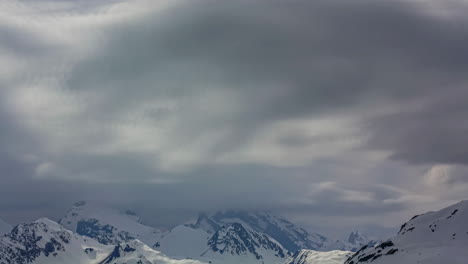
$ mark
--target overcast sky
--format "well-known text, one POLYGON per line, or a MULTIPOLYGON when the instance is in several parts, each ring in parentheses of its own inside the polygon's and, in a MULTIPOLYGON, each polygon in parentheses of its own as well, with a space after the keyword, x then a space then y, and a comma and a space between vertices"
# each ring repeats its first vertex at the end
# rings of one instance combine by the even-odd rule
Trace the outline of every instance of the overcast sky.
POLYGON ((231 208, 272 210, 316 231, 335 234, 356 228, 378 230, 397 226, 414 214, 437 209, 465 198, 468 190, 468 4, 462 0, 398 0, 386 1, 364 0, 235 0, 112 1, 108 0, 8 0, 0 2, 0 216, 10 222, 29 221, 45 215, 57 220, 76 200, 98 200, 114 205, 134 207, 149 223, 171 226, 200 211, 231 208))

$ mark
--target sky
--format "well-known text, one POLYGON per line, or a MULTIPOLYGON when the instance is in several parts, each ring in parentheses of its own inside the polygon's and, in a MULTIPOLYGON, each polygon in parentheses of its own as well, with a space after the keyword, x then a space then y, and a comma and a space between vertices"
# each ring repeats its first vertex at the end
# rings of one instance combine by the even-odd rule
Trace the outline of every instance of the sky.
POLYGON ((336 0, 238 0, 152 0, 5 0, 0 2, 0 216, 11 223, 30 221, 43 216, 58 220, 76 200, 99 201, 113 206, 130 207, 140 213, 144 220, 155 225, 170 227, 199 212, 225 209, 268 210, 285 216, 311 230, 337 235, 357 228, 377 232, 392 230, 415 214, 438 209, 467 198, 468 188, 468 42, 468 2, 461 0, 340 1, 336 0))

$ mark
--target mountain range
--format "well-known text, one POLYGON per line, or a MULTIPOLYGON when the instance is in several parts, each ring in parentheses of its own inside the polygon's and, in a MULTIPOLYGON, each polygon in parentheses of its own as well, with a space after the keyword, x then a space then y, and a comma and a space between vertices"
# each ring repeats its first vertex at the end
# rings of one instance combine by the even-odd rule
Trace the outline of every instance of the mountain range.
POLYGON ((187 258, 205 261, 223 261, 223 263, 239 263, 240 259, 245 263, 282 263, 300 249, 309 249, 318 251, 341 250, 356 250, 370 242, 365 236, 358 232, 351 233, 347 241, 334 241, 318 233, 311 233, 282 217, 276 216, 268 212, 252 212, 229 210, 212 213, 201 213, 193 220, 175 227, 169 231, 163 231, 143 224, 138 216, 132 211, 128 210, 120 211, 84 202, 77 202, 58 223, 80 235, 91 237, 104 244, 117 244, 137 239, 150 246, 174 258, 182 259, 187 258))
POLYGON ((170 258, 159 252, 152 249, 138 240, 133 240, 127 243, 122 243, 118 245, 104 245, 91 238, 78 235, 66 229, 61 225, 46 218, 42 218, 32 223, 16 225, 10 233, 0 237, 0 264, 23 264, 27 263, 42 264, 62 264, 66 263, 75 264, 102 264, 109 263, 116 264, 152 264, 156 263, 167 264, 201 264, 202 262, 191 260, 175 260, 170 258))
POLYGON ((32 223, 20 224, 13 228, 5 222, 4 229, 6 234, 0 238, 0 264, 32 263, 36 264, 51 263, 76 263, 91 264, 112 263, 116 264, 145 263, 261 263, 282 264, 294 258, 294 252, 304 248, 314 249, 319 255, 323 253, 317 250, 325 250, 333 243, 324 236, 316 233, 310 233, 285 219, 266 212, 224 211, 210 214, 201 212, 194 220, 165 231, 143 224, 135 212, 128 210, 119 210, 84 202, 76 202, 57 223, 46 218, 42 218, 32 223))
POLYGON ((416 216, 403 225, 397 235, 382 242, 376 242, 368 239, 361 232, 353 231, 345 241, 332 241, 324 236, 316 233, 310 233, 285 219, 266 212, 225 211, 213 213, 201 213, 194 220, 165 231, 144 224, 134 211, 126 210, 117 210, 83 202, 76 203, 57 223, 46 218, 42 218, 32 223, 19 224, 14 227, 2 222, 6 234, 0 237, 0 264, 60 264, 64 263, 75 264, 169 264, 173 263, 200 264, 205 263, 236 264, 343 264, 374 263, 378 264, 401 263, 464 263, 468 256, 464 249, 468 243, 468 202, 464 201, 444 209, 416 216))

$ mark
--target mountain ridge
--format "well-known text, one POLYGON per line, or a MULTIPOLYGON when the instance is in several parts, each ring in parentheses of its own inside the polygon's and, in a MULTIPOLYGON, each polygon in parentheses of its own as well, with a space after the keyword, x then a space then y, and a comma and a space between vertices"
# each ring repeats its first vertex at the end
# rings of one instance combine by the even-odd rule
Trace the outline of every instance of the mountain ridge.
POLYGON ((423 263, 432 264, 443 263, 460 264, 465 263, 468 258, 468 253, 465 248, 468 243, 468 201, 465 200, 437 211, 433 211, 415 216, 401 226, 400 231, 393 237, 374 247, 365 246, 358 251, 345 262, 346 264, 369 263, 381 264, 400 263, 423 263))
POLYGON ((59 222, 78 234, 91 237, 104 244, 116 244, 138 239, 153 248, 159 250, 171 257, 181 259, 185 258, 198 259, 204 261, 232 259, 233 263, 239 262, 235 258, 246 258, 250 261, 261 263, 267 260, 273 263, 282 263, 295 252, 304 248, 318 250, 327 250, 333 245, 330 239, 318 233, 310 233, 285 219, 264 211, 252 212, 236 210, 227 210, 210 213, 200 213, 197 218, 182 225, 179 225, 168 231, 163 232, 156 228, 144 225, 134 212, 125 210, 121 211, 107 208, 102 209, 92 204, 84 202, 77 202, 59 222))

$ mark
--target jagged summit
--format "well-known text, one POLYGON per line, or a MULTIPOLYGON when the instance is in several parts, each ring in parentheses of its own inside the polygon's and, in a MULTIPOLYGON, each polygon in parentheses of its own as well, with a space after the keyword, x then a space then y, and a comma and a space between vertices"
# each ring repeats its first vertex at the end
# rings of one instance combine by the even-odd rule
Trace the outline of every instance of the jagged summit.
POLYGON ((349 235, 347 240, 345 241, 352 244, 356 244, 363 243, 367 240, 368 240, 366 235, 359 231, 352 231, 349 235))
POLYGON ((355 252, 364 246, 368 246, 370 247, 374 246, 380 242, 378 241, 369 239, 363 232, 359 231, 355 230, 357 231, 353 231, 342 241, 338 240, 334 242, 329 246, 328 250, 337 250, 350 251, 355 252))

